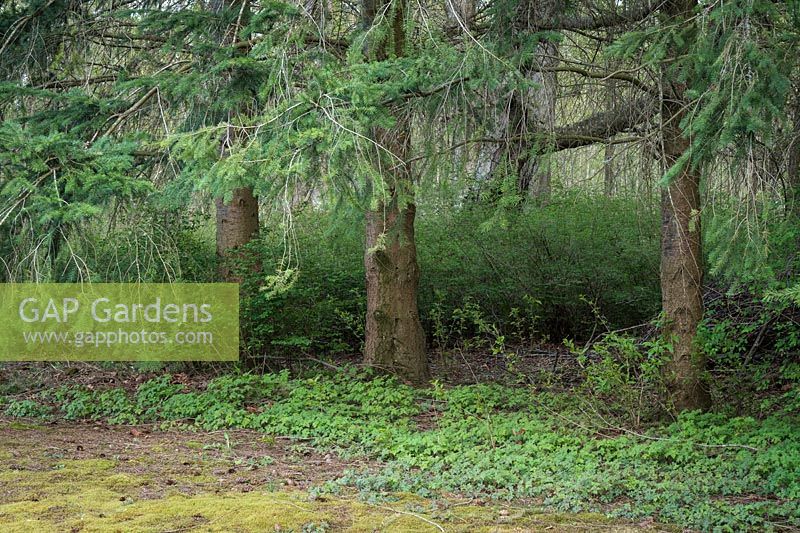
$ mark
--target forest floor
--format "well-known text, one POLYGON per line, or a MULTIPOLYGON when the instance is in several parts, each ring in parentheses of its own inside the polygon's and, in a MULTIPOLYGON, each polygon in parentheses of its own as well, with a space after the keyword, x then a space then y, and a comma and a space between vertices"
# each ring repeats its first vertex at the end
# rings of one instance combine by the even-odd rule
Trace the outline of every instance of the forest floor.
POLYGON ((365 459, 346 460, 333 454, 318 452, 300 440, 268 437, 254 431, 234 430, 217 432, 158 430, 150 426, 110 426, 100 423, 47 422, 0 418, 0 529, 7 532, 44 531, 300 531, 304 532, 351 531, 671 531, 652 522, 625 524, 594 514, 541 514, 520 502, 508 506, 449 494, 432 500, 406 494, 387 494, 377 501, 361 498, 355 492, 330 495, 315 495, 313 487, 338 478, 346 469, 380 467, 365 459))
POLYGON ((289 531, 323 533, 330 531, 701 531, 800 530, 800 426, 793 388, 759 400, 751 413, 723 412, 685 413, 675 419, 655 420, 637 426, 631 415, 641 413, 641 395, 602 397, 586 391, 577 359, 566 351, 542 347, 505 358, 483 353, 455 352, 432 359, 436 379, 429 388, 412 388, 386 376, 363 371, 356 360, 325 362, 308 357, 276 362, 293 370, 276 372, 266 368, 244 372, 229 366, 19 363, 0 365, 0 531, 289 531))

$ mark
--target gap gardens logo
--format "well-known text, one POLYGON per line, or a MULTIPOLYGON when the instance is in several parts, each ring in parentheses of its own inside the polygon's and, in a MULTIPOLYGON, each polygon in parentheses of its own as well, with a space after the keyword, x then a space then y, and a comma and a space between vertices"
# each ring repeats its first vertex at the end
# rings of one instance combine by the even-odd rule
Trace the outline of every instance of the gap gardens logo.
POLYGON ((151 284, 98 283, 94 284, 0 284, 0 320, 5 326, 0 332, 0 361, 68 361, 72 360, 111 361, 227 361, 238 359, 239 341, 239 304, 238 285, 230 283, 196 284, 151 284))

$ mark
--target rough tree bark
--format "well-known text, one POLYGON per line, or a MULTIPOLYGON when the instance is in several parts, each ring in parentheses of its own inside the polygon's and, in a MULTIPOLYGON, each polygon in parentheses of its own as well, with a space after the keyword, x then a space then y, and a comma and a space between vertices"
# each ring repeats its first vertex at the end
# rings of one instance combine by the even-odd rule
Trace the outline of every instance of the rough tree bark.
POLYGON ((234 190, 230 202, 225 202, 223 198, 215 198, 216 212, 216 249, 219 262, 219 275, 222 280, 233 282, 241 281, 231 267, 230 260, 236 256, 236 249, 248 243, 257 233, 259 228, 258 207, 258 201, 251 188, 239 188, 234 190))
MULTIPOLYGON (((530 79, 539 86, 528 92, 526 100, 520 103, 526 105, 525 122, 521 125, 524 129, 532 123, 542 129, 553 131, 555 127, 555 117, 557 80, 555 72, 546 72, 538 69, 555 67, 558 62, 559 47, 557 43, 549 41, 543 41, 538 44, 537 51, 537 64, 529 74, 530 79)), ((546 202, 551 194, 551 174, 549 158, 546 154, 536 157, 520 154, 522 156, 518 162, 519 191, 528 193, 532 197, 546 202)), ((539 3, 540 8, 548 12, 555 11, 557 2, 552 0, 539 3)), ((540 153, 547 154, 548 150, 546 146, 540 153)), ((530 145, 522 149, 530 152, 530 145)))
MULTIPOLYGON (((379 147, 376 165, 386 186, 387 192, 375 209, 366 212, 366 251, 364 257, 366 272, 367 306, 364 361, 370 366, 389 371, 414 384, 422 384, 430 378, 424 336, 419 316, 417 298, 419 279, 414 230, 414 223, 416 211, 413 201, 413 177, 407 164, 410 138, 409 124, 404 116, 397 116, 397 122, 392 129, 374 128, 373 138, 379 147)), ((402 55, 404 47, 404 20, 405 0, 395 0, 394 6, 390 6, 391 0, 363 0, 363 17, 366 27, 371 27, 379 10, 390 18, 391 36, 373 55, 380 60, 392 53, 396 56, 402 55)))
POLYGON ((425 383, 430 378, 426 354, 425 339, 418 312, 417 296, 419 275, 414 238, 415 207, 413 203, 406 203, 393 192, 392 199, 379 210, 369 211, 366 216, 367 249, 365 255, 367 294, 367 306, 365 352, 365 361, 368 365, 389 371, 408 381, 417 384, 425 383))
MULTIPOLYGON (((673 343, 673 356, 666 368, 666 376, 672 403, 678 411, 708 408, 711 399, 702 381, 705 361, 695 342, 698 325, 703 315, 702 285, 703 271, 700 210, 700 172, 688 162, 661 193, 661 273, 662 306, 665 320, 664 333, 667 340, 673 343)), ((663 145, 666 169, 670 167, 690 148, 690 140, 684 137, 680 124, 686 112, 685 85, 678 80, 671 79, 665 69, 664 82, 669 91, 663 98, 661 106, 663 145)), ((693 0, 672 0, 665 5, 666 14, 676 18, 687 17, 695 4, 693 0)))

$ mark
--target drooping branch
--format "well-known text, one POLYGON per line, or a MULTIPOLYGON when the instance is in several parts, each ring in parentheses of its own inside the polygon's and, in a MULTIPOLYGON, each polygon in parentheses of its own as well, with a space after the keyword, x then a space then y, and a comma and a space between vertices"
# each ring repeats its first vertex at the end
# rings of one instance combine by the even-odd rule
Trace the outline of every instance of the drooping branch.
MULTIPOLYGON (((630 130, 641 123, 658 109, 656 100, 648 95, 634 100, 622 107, 598 112, 587 118, 566 126, 556 128, 554 133, 551 151, 559 151, 572 148, 576 148, 599 142, 604 142, 619 134, 630 130)), ((542 133, 534 133, 534 135, 542 136, 542 133)))
POLYGON ((77 79, 53 80, 36 86, 37 89, 66 89, 110 82, 114 82, 118 79, 118 75, 103 75, 81 79, 77 79))
POLYGON ((632 24, 643 20, 655 12, 664 4, 664 0, 640 0, 636 2, 631 2, 629 6, 606 11, 602 11, 572 16, 566 16, 557 13, 551 20, 538 20, 532 22, 536 31, 586 31, 617 27, 632 24))
POLYGON ((539 72, 565 72, 577 74, 587 78, 605 81, 610 80, 618 80, 623 81, 655 97, 659 97, 660 94, 657 88, 649 85, 636 77, 624 71, 615 71, 611 72, 592 70, 566 64, 562 64, 554 67, 536 67, 535 70, 539 72))
MULTIPOLYGON (((623 107, 598 112, 587 118, 565 126, 558 127, 553 131, 539 130, 530 130, 524 134, 508 137, 480 137, 467 139, 452 145, 436 155, 441 155, 474 144, 506 143, 524 141, 538 142, 537 149, 540 153, 553 153, 599 143, 608 144, 621 144, 641 141, 641 137, 635 136, 617 137, 618 135, 632 130, 654 114, 658 109, 657 100, 646 96, 635 100, 623 107)), ((427 153, 406 160, 395 165, 392 169, 432 157, 427 153)))

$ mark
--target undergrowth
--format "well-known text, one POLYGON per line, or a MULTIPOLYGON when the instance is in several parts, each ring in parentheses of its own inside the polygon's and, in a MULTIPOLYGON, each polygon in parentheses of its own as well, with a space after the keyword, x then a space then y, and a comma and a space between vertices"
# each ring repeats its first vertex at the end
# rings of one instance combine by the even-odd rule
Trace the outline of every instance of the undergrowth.
POLYGON ((343 477, 314 490, 332 492, 349 485, 375 497, 387 491, 411 491, 427 497, 445 491, 507 499, 531 498, 547 509, 566 512, 597 511, 627 519, 651 518, 701 530, 730 531, 800 527, 800 421, 795 413, 777 410, 763 419, 717 413, 685 413, 670 424, 632 431, 583 413, 579 398, 493 384, 447 387, 436 384, 427 390, 412 389, 389 377, 348 371, 293 378, 286 372, 262 375, 230 374, 213 379, 206 387, 192 389, 167 375, 145 382, 132 392, 119 388, 96 390, 67 386, 43 391, 24 400, 3 399, 0 409, 10 416, 100 420, 116 424, 150 423, 193 429, 249 428, 270 434, 305 439, 315 446, 336 450, 343 455, 368 455, 385 463, 379 472, 348 471, 343 477))

